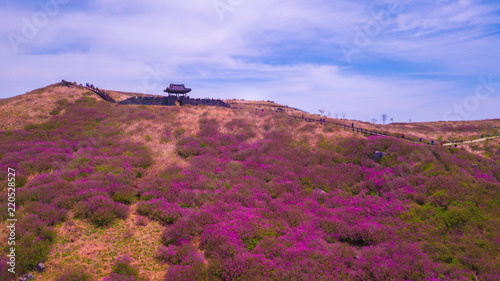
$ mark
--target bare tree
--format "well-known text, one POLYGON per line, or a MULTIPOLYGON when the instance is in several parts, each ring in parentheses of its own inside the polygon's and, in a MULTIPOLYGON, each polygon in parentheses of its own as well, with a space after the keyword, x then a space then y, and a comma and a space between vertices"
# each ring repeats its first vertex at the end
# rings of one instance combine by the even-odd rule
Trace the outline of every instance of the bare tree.
POLYGON ((328 111, 327 116, 330 117, 331 117, 331 113, 332 112, 328 111))
POLYGON ((342 112, 341 115, 342 113, 342 119, 345 119, 346 117, 346 113, 342 112))
POLYGON ((320 109, 317 111, 319 111, 321 115, 323 115, 325 111, 324 109, 320 109))
POLYGON ((371 119, 371 122, 374 124, 376 124, 378 120, 376 118, 372 118, 374 119, 371 119))
POLYGON ((384 113, 384 114, 381 115, 381 116, 383 123, 384 124, 385 124, 388 117, 388 115, 384 113))
POLYGON ((390 119, 391 123, 392 123, 394 119, 391 117, 390 119))
POLYGON ((337 120, 339 115, 337 114, 339 113, 335 113, 335 117, 337 120))

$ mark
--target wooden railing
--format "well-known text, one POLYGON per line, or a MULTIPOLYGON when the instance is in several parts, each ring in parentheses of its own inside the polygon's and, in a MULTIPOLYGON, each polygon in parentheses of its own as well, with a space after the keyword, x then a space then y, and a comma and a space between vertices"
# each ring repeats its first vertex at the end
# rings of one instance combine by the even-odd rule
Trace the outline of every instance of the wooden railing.
MULTIPOLYGON (((347 125, 331 121, 326 119, 318 119, 303 117, 296 116, 287 114, 288 117, 296 119, 303 120, 307 122, 317 122, 321 124, 332 124, 357 133, 371 136, 390 137, 395 137, 397 136, 374 131, 347 125)), ((266 103, 267 104, 259 103, 243 103, 227 101, 228 104, 239 105, 266 106, 280 108, 285 108, 297 110, 302 112, 302 110, 286 106, 276 104, 266 103)), ((107 94, 104 90, 100 90, 96 88, 92 86, 84 86, 89 90, 95 93, 105 100, 109 102, 116 103, 116 101, 107 94)), ((412 139, 401 135, 401 138, 409 142, 419 144, 435 145, 436 143, 433 141, 429 141, 421 139, 417 140, 412 139)), ((446 146, 450 146, 456 144, 474 143, 475 141, 461 143, 459 142, 443 142, 439 144, 446 146)), ((497 137, 499 136, 494 136, 489 138, 485 138, 485 140, 497 137)), ((231 107, 234 108, 239 108, 237 107, 231 107)))
POLYGON ((116 103, 116 101, 112 98, 103 90, 97 89, 99 88, 85 86, 85 88, 86 88, 91 91, 95 93, 100 96, 100 97, 106 101, 114 103, 116 103))
MULTIPOLYGON (((307 122, 318 122, 322 124, 332 124, 357 133, 374 136, 389 137, 394 137, 393 135, 383 134, 385 133, 378 132, 356 127, 330 121, 326 120, 326 118, 324 119, 317 119, 287 115, 290 117, 296 119, 303 120, 307 122)), ((410 139, 406 138, 402 138, 408 141, 414 143, 431 144, 431 142, 421 141, 417 141, 410 139)))

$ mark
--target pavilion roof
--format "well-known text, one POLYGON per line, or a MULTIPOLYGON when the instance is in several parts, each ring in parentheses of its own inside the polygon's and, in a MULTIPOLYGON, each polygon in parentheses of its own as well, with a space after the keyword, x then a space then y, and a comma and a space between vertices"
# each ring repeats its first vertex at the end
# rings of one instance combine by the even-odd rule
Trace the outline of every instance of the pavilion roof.
POLYGON ((187 88, 183 85, 185 84, 170 84, 170 86, 165 89, 164 92, 178 94, 185 94, 190 92, 191 90, 191 88, 187 88))

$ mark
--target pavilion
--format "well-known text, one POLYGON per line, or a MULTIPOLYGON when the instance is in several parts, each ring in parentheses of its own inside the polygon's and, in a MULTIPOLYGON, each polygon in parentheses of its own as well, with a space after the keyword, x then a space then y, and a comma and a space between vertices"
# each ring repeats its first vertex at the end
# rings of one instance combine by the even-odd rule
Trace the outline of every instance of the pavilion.
POLYGON ((191 91, 191 88, 187 88, 183 85, 185 84, 170 84, 170 86, 165 89, 164 92, 167 92, 169 95, 170 96, 176 95, 178 99, 181 95, 185 97, 187 96, 185 95, 191 91))

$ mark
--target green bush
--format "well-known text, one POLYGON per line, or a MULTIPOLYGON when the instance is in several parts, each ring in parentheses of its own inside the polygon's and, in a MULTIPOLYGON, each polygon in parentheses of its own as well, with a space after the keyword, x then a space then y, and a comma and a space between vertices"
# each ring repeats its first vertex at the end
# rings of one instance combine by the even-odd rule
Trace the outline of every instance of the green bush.
POLYGON ((33 270, 38 263, 46 261, 50 250, 50 242, 49 240, 35 234, 32 234, 22 237, 19 242, 19 246, 15 249, 17 249, 17 265, 20 273, 24 273, 33 270))
POLYGON ((174 136, 177 138, 179 138, 183 136, 185 132, 186 131, 182 128, 177 128, 174 132, 174 136))
POLYGON ((129 207, 121 203, 115 202, 109 198, 101 196, 95 196, 87 201, 81 201, 75 204, 75 216, 80 218, 87 219, 91 222, 98 226, 105 226, 109 225, 114 222, 118 218, 126 218, 128 215, 129 207))
POLYGON ((120 190, 115 193, 112 198, 113 198, 114 201, 129 205, 135 202, 136 200, 137 192, 133 190, 120 190))
POLYGON ((89 274, 83 270, 81 269, 76 269, 70 268, 72 269, 66 269, 59 277, 56 281, 86 281, 91 280, 91 278, 89 274))
POLYGON ((57 107, 59 108, 56 108, 49 112, 51 113, 48 114, 53 115, 59 115, 61 111, 61 108, 57 107))
POLYGON ((450 206, 447 210, 447 211, 442 214, 442 217, 443 221, 447 227, 452 228, 456 228, 461 226, 466 223, 472 218, 473 214, 473 213, 469 208, 456 206, 450 206))
POLYGON ((97 102, 95 98, 85 96, 75 101, 76 106, 77 105, 82 105, 91 106, 95 106, 97 102))
POLYGON ((339 130, 339 127, 335 126, 334 124, 328 123, 323 126, 323 130, 321 130, 325 133, 331 133, 339 130))
POLYGON ((59 105, 64 105, 69 101, 66 99, 60 99, 56 101, 56 104, 59 105))
POLYGON ((139 270, 135 267, 132 266, 131 263, 133 260, 129 256, 125 255, 120 257, 116 258, 114 265, 112 266, 113 272, 114 273, 127 277, 134 277, 136 280, 139 276, 139 270))
POLYGON ((28 131, 36 129, 38 129, 40 126, 36 124, 28 124, 24 126, 24 130, 28 131))

